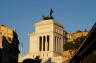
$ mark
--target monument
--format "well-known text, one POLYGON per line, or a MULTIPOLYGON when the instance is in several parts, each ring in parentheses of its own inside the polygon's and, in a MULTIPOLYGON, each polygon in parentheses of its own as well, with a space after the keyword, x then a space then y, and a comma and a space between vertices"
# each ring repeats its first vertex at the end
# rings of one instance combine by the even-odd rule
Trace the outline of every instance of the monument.
POLYGON ((30 33, 29 38, 30 36, 30 39, 29 46, 30 44, 29 49, 29 54, 21 59, 19 60, 23 60, 27 58, 32 58, 33 60, 36 56, 40 56, 41 60, 42 58, 42 63, 44 62, 45 63, 49 60, 50 57, 51 61, 51 62, 62 63, 63 53, 62 55, 63 51, 63 48, 65 40, 64 35, 65 34, 64 30, 64 26, 63 25, 59 23, 54 20, 53 19, 52 12, 53 14, 52 8, 50 12, 50 17, 48 16, 43 16, 43 21, 42 21, 35 23, 35 32, 30 33))

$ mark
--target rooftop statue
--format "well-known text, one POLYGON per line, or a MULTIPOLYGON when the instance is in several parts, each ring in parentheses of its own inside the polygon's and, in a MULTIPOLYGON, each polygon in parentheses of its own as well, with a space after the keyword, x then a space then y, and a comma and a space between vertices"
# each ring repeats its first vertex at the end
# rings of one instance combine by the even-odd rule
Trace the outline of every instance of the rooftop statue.
POLYGON ((52 15, 53 14, 53 10, 51 9, 49 13, 51 15, 49 16, 41 16, 43 17, 43 21, 44 20, 54 19, 52 15))

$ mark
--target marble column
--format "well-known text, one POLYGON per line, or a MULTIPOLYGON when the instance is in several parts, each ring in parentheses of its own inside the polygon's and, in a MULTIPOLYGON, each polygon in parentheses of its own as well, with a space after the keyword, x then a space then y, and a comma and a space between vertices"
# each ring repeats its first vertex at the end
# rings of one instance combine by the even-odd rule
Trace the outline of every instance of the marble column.
POLYGON ((61 38, 59 38, 59 47, 61 53, 62 42, 61 44, 61 38))
POLYGON ((48 51, 48 40, 47 42, 48 38, 46 36, 45 39, 46 37, 45 44, 45 51, 48 51))
POLYGON ((58 36, 58 51, 60 51, 60 46, 59 43, 60 45, 60 40, 58 36))
POLYGON ((58 50, 58 36, 57 38, 57 52, 58 50))
POLYGON ((57 42, 58 40, 56 36, 56 52, 58 49, 57 50, 58 47, 58 43, 57 42))

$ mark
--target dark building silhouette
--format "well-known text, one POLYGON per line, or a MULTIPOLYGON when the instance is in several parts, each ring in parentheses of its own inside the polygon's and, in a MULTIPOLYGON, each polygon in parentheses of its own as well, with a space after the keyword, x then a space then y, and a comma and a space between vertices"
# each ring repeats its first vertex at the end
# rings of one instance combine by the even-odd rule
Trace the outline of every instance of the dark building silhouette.
POLYGON ((85 39, 78 49, 69 62, 70 63, 96 63, 96 22, 88 34, 87 38, 85 39))
MULTIPOLYGON (((10 33, 12 33, 12 35, 10 36, 7 35, 7 32, 4 33, 6 34, 2 34, 3 33, 2 30, 0 30, 1 34, 1 35, 0 39, 2 39, 2 41, 0 41, 0 46, 1 44, 2 48, 0 48, 0 63, 18 63, 18 59, 19 49, 19 42, 17 34, 13 29, 10 33), (13 38, 10 38, 11 37, 13 38)), ((4 31, 6 30, 4 29, 3 29, 4 31)), ((5 25, 4 27, 6 28, 5 25)))
POLYGON ((41 60, 38 55, 35 59, 31 59, 31 58, 26 59, 21 63, 41 63, 41 60))

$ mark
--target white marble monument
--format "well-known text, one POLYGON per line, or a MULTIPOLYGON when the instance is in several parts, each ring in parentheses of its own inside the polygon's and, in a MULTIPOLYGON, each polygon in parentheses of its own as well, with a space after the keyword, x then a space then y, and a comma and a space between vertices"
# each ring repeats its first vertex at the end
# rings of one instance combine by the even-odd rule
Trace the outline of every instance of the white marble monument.
POLYGON ((18 60, 22 61, 27 58, 32 58, 33 60, 36 56, 40 56, 40 57, 42 60, 42 62, 46 62, 50 57, 52 62, 61 63, 62 61, 63 53, 62 55, 63 51, 63 47, 65 42, 65 37, 64 39, 65 34, 63 25, 61 24, 60 24, 52 19, 47 19, 49 20, 44 20, 39 22, 35 24, 35 32, 34 32, 29 35, 30 39, 30 41, 29 46, 30 44, 29 49, 29 54, 28 55, 23 57, 20 59, 18 60))

